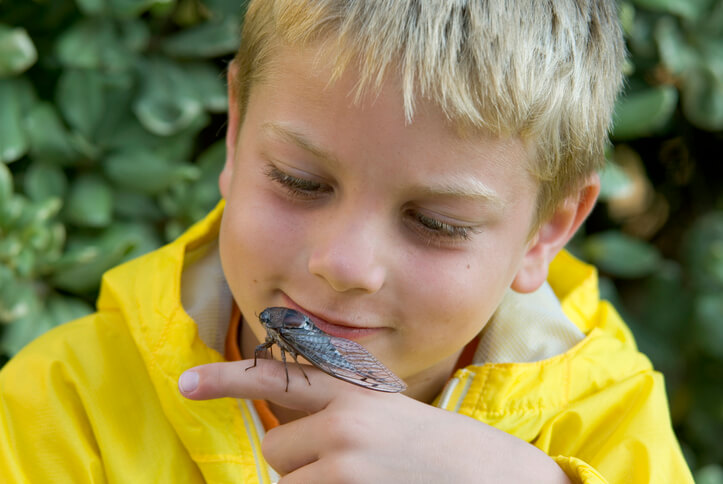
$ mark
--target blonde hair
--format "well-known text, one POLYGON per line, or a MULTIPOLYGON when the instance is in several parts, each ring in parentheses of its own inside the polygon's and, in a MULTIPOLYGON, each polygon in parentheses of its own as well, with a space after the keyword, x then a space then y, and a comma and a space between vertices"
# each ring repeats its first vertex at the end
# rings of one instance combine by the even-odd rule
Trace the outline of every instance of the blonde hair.
POLYGON ((441 107, 448 118, 467 133, 471 128, 502 136, 519 136, 535 148, 535 158, 528 168, 540 183, 536 228, 551 215, 559 202, 577 189, 582 181, 601 168, 614 102, 622 81, 621 69, 625 53, 614 0, 251 0, 245 19, 241 47, 235 59, 240 74, 235 89, 242 117, 251 86, 260 80, 278 44, 305 46, 317 41, 335 61, 334 79, 352 62, 360 71, 357 95, 370 88, 377 90, 390 72, 401 76, 407 120, 413 119, 415 99, 430 99, 441 107))

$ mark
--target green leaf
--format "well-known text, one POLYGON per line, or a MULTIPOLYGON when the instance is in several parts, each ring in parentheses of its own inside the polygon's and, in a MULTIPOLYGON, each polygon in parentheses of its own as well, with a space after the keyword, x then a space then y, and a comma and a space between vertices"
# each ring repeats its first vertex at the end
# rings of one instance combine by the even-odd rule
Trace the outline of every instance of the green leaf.
POLYGON ((205 112, 200 115, 189 126, 172 135, 163 137, 155 136, 153 144, 153 151, 157 156, 175 160, 188 160, 192 155, 201 130, 209 124, 210 118, 205 112))
POLYGON ((64 225, 60 223, 52 223, 46 230, 46 238, 41 247, 37 247, 36 262, 36 272, 44 275, 53 272, 55 263, 60 259, 64 246, 66 238, 66 234, 64 225))
POLYGON ((18 74, 25 71, 37 61, 37 51, 32 41, 27 32, 24 28, 14 28, 0 23, 0 77, 7 77, 18 74))
POLYGON ((58 166, 42 162, 34 161, 28 168, 23 179, 23 185, 24 191, 32 200, 39 201, 55 197, 62 200, 66 194, 68 182, 67 177, 62 169, 58 166))
POLYGON ((659 253, 655 247, 640 240, 629 236, 617 231, 608 231, 589 236, 583 243, 582 248, 584 256, 603 271, 613 276, 623 278, 638 278, 651 274, 659 265, 661 258, 659 253))
POLYGON ((723 469, 720 465, 716 464, 710 464, 697 470, 695 474, 695 484, 723 484, 723 469))
POLYGON ((175 57, 198 58, 210 58, 235 53, 240 46, 240 17, 225 17, 215 21, 211 21, 180 32, 165 39, 162 43, 162 48, 165 53, 175 57))
POLYGON ((619 3, 618 12, 618 16, 620 20, 620 23, 626 36, 629 36, 633 32, 634 28, 635 9, 633 5, 627 1, 623 1, 619 3))
POLYGON ((696 66, 700 61, 700 55, 696 49, 690 44, 681 30, 677 21, 673 17, 665 16, 659 19, 656 24, 654 33, 661 59, 666 67, 673 73, 678 74, 683 73, 696 66))
POLYGON ((120 72, 107 76, 104 80, 104 105, 113 108, 105 110, 95 130, 94 140, 103 150, 110 150, 127 146, 146 146, 145 142, 136 138, 129 139, 124 133, 130 130, 137 131, 148 137, 153 136, 142 127, 133 113, 130 106, 136 94, 136 86, 135 77, 129 72, 120 72))
POLYGON ((716 37, 721 38, 721 25, 723 25, 723 3, 719 0, 714 3, 712 7, 696 26, 696 33, 697 33, 707 38, 711 38, 716 37))
POLYGON ((148 48, 151 38, 151 33, 148 24, 142 20, 133 19, 121 23, 121 35, 124 45, 130 50, 134 52, 140 52, 148 48))
POLYGON ((19 83, 13 79, 0 79, 0 121, 0 163, 9 163, 18 160, 27 152, 29 145, 27 137, 23 128, 23 122, 22 107, 20 103, 19 88, 19 83))
POLYGON ((103 273, 119 263, 139 242, 137 234, 126 232, 123 226, 114 226, 106 229, 99 236, 91 238, 83 237, 76 237, 69 239, 67 251, 56 264, 56 271, 51 278, 52 284, 57 288, 76 294, 86 294, 97 289, 103 273))
POLYGON ((0 350, 12 356, 19 352, 22 348, 42 334, 53 327, 46 316, 38 309, 41 306, 37 306, 32 312, 20 319, 15 320, 12 324, 9 325, 3 333, 3 337, 0 343, 0 350))
POLYGON ((18 279, 11 275, 11 271, 0 265, 1 270, 4 274, 0 277, 3 283, 3 289, 0 293, 0 323, 9 323, 25 316, 31 312, 38 304, 37 298, 30 281, 18 279))
POLYGON ((95 69, 124 70, 130 68, 133 62, 132 52, 127 49, 119 37, 111 20, 100 17, 82 19, 63 32, 57 40, 57 54, 60 61, 64 66, 69 67, 95 69))
POLYGON ((249 1, 247 0, 204 0, 204 6, 211 10, 214 18, 232 17, 237 19, 240 22, 246 11, 249 1))
POLYGON ((22 76, 6 80, 5 82, 13 83, 14 94, 22 116, 26 116, 35 106, 38 102, 38 98, 33 85, 26 76, 22 76))
POLYGON ((226 152, 225 141, 222 140, 217 142, 202 153, 197 160, 197 165, 201 172, 199 179, 191 184, 189 192, 185 201, 185 214, 191 221, 195 221, 199 219, 212 209, 221 197, 218 184, 218 178, 223 168, 226 157, 226 152))
POLYGON ((706 11, 711 3, 711 0, 632 0, 637 5, 652 10, 665 12, 673 14, 689 20, 696 20, 706 11))
POLYGON ((194 88, 197 97, 200 101, 205 109, 211 112, 226 112, 228 106, 228 102, 224 74, 210 64, 202 63, 193 63, 183 67, 184 73, 187 78, 194 88))
POLYGON ((677 90, 671 86, 659 86, 624 95, 616 104, 614 118, 613 137, 617 140, 628 140, 647 136, 655 133, 665 126, 671 117, 677 104, 678 96, 677 90))
POLYGON ((9 198, 6 198, 0 206, 0 228, 5 228, 5 229, 14 227, 18 219, 22 216, 27 199, 23 195, 12 193, 9 198))
POLYGON ((36 201, 31 201, 27 204, 30 210, 29 224, 44 224, 57 215, 62 206, 62 202, 61 198, 51 197, 36 201))
POLYGON ((645 11, 636 10, 633 22, 633 28, 629 35, 628 41, 631 52, 633 55, 633 60, 637 66, 640 59, 644 59, 648 60, 657 56, 657 48, 654 40, 653 29, 657 16, 645 11))
POLYGON ((601 201, 624 197, 633 189, 633 183, 629 176, 621 169, 619 165, 612 160, 608 159, 603 169, 600 174, 601 187, 599 196, 601 201))
POLYGON ((149 151, 137 150, 129 150, 112 155, 106 160, 103 167, 106 174, 111 181, 126 189, 148 194, 158 194, 173 184, 186 179, 194 179, 198 177, 198 168, 189 164, 174 163, 165 158, 160 157, 149 151))
POLYGON ((684 257, 695 286, 702 290, 708 289, 723 291, 723 211, 713 211, 698 218, 687 233, 684 245, 684 257))
POLYGON ((125 234, 133 239, 133 247, 125 254, 121 260, 123 262, 127 261, 145 254, 154 250, 161 246, 163 242, 160 236, 151 224, 135 222, 119 224, 119 228, 123 230, 125 234))
POLYGON ((13 179, 12 174, 8 167, 4 163, 0 163, 0 206, 2 206, 12 197, 13 191, 13 179))
POLYGON ((155 6, 172 5, 174 0, 109 0, 115 14, 122 18, 136 17, 147 10, 155 6))
POLYGON ((112 188, 102 178, 96 175, 81 175, 72 184, 65 209, 65 215, 68 221, 78 226, 91 227, 104 227, 110 224, 112 220, 113 202, 112 188))
POLYGON ((64 296, 56 293, 50 296, 47 303, 47 311, 51 324, 54 326, 73 320, 77 319, 92 313, 94 308, 80 298, 64 296))
POLYGON ((185 76, 183 70, 176 64, 166 59, 156 58, 149 62, 143 72, 144 78, 142 93, 133 105, 134 112, 143 126, 155 135, 166 136, 176 133, 191 125, 202 114, 202 105, 193 86, 185 76))
POLYGON ((59 80, 56 95, 56 101, 64 117, 73 128, 81 133, 91 140, 97 128, 105 113, 104 84, 102 75, 98 71, 86 69, 79 69, 69 68, 62 73, 59 80))
POLYGON ((681 331, 685 329, 685 322, 689 321, 693 304, 691 291, 687 290, 683 282, 683 274, 679 264, 672 261, 661 261, 655 272, 644 281, 644 297, 639 298, 642 306, 642 321, 651 329, 669 341, 677 341, 681 336, 681 331))
POLYGON ((30 112, 25 120, 25 131, 29 137, 31 154, 37 159, 65 164, 71 164, 78 159, 79 154, 71 140, 71 136, 52 105, 48 103, 38 103, 30 112))
POLYGON ((713 356, 723 362, 723 345, 720 344, 723 340, 723 293, 716 292, 714 293, 703 294, 698 297, 695 306, 695 320, 699 346, 707 353, 713 356))
POLYGON ((13 232, 5 235, 0 241, 0 260, 5 261, 11 261, 19 255, 23 248, 23 244, 19 239, 17 233, 13 232))
POLYGON ((723 77, 717 77, 708 65, 691 71, 686 77, 682 89, 682 106, 684 114, 692 123, 701 128, 710 131, 715 131, 723 129, 723 77))
POLYGON ((145 220, 157 222, 161 221, 164 217, 160 209, 151 196, 138 192, 126 190, 115 190, 114 195, 114 210, 118 218, 128 220, 145 220))
POLYGON ((78 6, 81 12, 88 16, 93 16, 102 14, 107 13, 108 9, 108 4, 107 0, 75 0, 75 2, 78 6))

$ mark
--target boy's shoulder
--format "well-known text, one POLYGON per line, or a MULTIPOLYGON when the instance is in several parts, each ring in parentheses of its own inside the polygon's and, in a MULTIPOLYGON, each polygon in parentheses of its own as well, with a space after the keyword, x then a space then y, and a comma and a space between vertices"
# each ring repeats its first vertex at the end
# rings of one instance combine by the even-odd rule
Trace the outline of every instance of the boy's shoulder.
POLYGON ((512 309, 501 307, 484 330, 471 365, 457 372, 447 386, 440 399, 441 407, 460 409, 480 419, 492 419, 498 427, 497 417, 518 413, 522 409, 539 413, 538 425, 543 425, 546 420, 542 416, 562 411, 574 402, 606 391, 634 378, 643 386, 648 378, 659 379, 648 358, 638 351, 632 334, 611 303, 600 299, 597 283, 597 269, 562 251, 551 264, 548 290, 555 293, 546 298, 535 294, 517 295, 512 309))
POLYGON ((633 334, 610 303, 600 298, 598 272, 594 266, 581 261, 564 249, 555 258, 550 264, 549 269, 548 281, 560 302, 562 309, 567 316, 583 333, 588 334, 596 328, 608 333, 630 348, 637 349, 633 334))
POLYGON ((120 314, 112 312, 97 312, 58 326, 40 336, 31 342, 9 361, 0 372, 0 393, 34 391, 33 386, 44 386, 59 381, 84 383, 97 388, 110 378, 109 367, 122 360, 125 367, 133 367, 134 356, 138 353, 130 333, 120 319, 120 314), (32 373, 32 378, 28 378, 28 373, 32 373))

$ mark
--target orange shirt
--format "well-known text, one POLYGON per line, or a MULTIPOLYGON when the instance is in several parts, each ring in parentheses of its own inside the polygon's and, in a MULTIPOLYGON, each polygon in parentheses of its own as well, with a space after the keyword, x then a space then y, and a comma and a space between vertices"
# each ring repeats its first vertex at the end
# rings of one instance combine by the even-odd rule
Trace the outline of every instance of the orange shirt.
MULTIPOLYGON (((232 304, 231 318, 226 338, 225 347, 225 356, 228 361, 237 361, 243 359, 240 349, 239 342, 239 334, 241 326, 241 313, 234 300, 232 304)), ((265 400, 253 400, 253 403, 266 432, 279 425, 278 419, 272 412, 268 404, 265 400)))

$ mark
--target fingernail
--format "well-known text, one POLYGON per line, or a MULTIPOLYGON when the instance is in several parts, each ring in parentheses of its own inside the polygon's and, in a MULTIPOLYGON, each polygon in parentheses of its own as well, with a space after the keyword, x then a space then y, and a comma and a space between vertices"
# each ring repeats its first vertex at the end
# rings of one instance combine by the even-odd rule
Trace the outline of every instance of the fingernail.
POLYGON ((187 393, 191 392, 197 388, 199 380, 199 374, 194 371, 186 371, 180 376, 179 381, 179 388, 183 393, 187 393))

